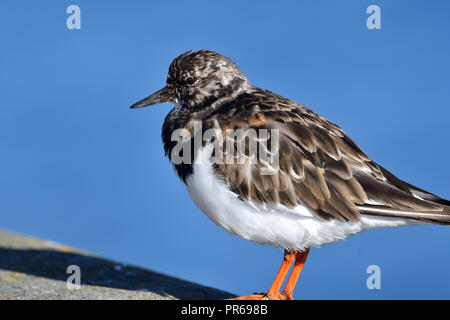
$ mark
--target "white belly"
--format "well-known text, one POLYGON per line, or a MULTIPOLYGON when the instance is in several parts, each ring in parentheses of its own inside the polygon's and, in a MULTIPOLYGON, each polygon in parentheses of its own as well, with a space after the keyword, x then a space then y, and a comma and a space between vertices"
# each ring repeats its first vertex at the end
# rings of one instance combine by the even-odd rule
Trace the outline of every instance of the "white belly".
POLYGON ((240 200, 234 192, 229 191, 223 181, 219 179, 213 174, 211 164, 204 160, 203 164, 194 164, 193 174, 187 178, 186 183, 188 193, 200 210, 209 217, 212 221, 226 230, 243 238, 263 244, 268 244, 283 248, 302 250, 306 248, 336 242, 356 233, 368 229, 384 227, 394 227, 414 224, 410 221, 402 219, 365 216, 358 222, 343 222, 335 220, 328 222, 318 218, 305 207, 301 206, 291 209, 284 206, 273 207, 269 206, 263 206, 250 202, 240 200))

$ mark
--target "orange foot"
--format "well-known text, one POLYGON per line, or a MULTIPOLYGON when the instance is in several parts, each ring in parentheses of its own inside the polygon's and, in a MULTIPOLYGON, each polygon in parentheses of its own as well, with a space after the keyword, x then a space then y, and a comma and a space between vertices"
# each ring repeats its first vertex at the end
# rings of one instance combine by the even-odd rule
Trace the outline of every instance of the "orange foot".
POLYGON ((293 300, 293 299, 292 295, 288 295, 284 293, 277 293, 273 294, 263 293, 254 293, 256 294, 252 294, 244 296, 237 297, 229 299, 230 300, 293 300))
POLYGON ((229 300, 293 300, 293 291, 309 252, 309 249, 307 249, 303 252, 291 251, 285 251, 284 255, 284 259, 275 279, 267 293, 254 294, 243 296, 237 297, 229 300), (280 294, 280 289, 285 278, 288 272, 290 267, 294 261, 295 258, 295 263, 290 276, 286 284, 284 291, 280 294))

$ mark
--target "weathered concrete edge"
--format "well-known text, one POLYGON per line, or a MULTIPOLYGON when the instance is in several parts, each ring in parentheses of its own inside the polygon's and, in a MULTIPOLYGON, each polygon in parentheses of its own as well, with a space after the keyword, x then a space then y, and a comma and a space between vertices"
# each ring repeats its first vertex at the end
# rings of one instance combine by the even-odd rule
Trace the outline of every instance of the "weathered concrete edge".
POLYGON ((9 231, 0 230, 0 299, 162 299, 222 299, 234 296, 226 292, 134 266, 110 260, 94 254, 51 241, 39 239, 9 231), (69 263, 74 264, 79 264, 83 272, 80 290, 67 289, 66 280, 70 275, 65 272, 69 263))

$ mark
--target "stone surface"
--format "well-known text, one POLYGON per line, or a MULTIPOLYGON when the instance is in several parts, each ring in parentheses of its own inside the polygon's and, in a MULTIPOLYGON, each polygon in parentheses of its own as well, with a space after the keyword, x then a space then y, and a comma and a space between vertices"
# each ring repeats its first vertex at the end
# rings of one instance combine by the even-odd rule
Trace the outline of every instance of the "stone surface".
POLYGON ((223 299, 233 296, 228 293, 141 268, 127 265, 109 260, 99 256, 56 243, 25 236, 10 232, 0 230, 0 299, 223 299), (66 282, 69 275, 66 268, 71 265, 78 265, 81 270, 81 289, 68 289, 66 282))

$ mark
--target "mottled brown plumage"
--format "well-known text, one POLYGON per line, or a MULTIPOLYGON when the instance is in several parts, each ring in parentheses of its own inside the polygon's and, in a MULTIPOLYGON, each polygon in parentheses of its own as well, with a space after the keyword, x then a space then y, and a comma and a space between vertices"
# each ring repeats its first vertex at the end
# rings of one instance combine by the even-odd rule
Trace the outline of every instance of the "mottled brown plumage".
POLYGON ((248 164, 221 164, 215 166, 215 172, 244 200, 250 200, 260 204, 268 203, 274 206, 280 204, 290 208, 303 204, 324 220, 335 219, 343 221, 359 221, 361 214, 367 214, 409 218, 427 222, 448 223, 450 219, 448 208, 441 204, 449 204, 444 200, 423 191, 419 195, 416 188, 406 184, 372 161, 338 126, 319 116, 306 107, 263 89, 252 87, 251 91, 240 96, 219 108, 204 118, 205 123, 218 123, 222 129, 229 128, 253 128, 280 129, 280 170, 272 175, 261 175, 261 170, 265 165, 260 162, 254 165, 248 164), (377 206, 367 204, 368 200, 376 202, 377 206), (414 193, 423 199, 415 198, 414 193), (411 213, 406 216, 403 211, 411 213))

